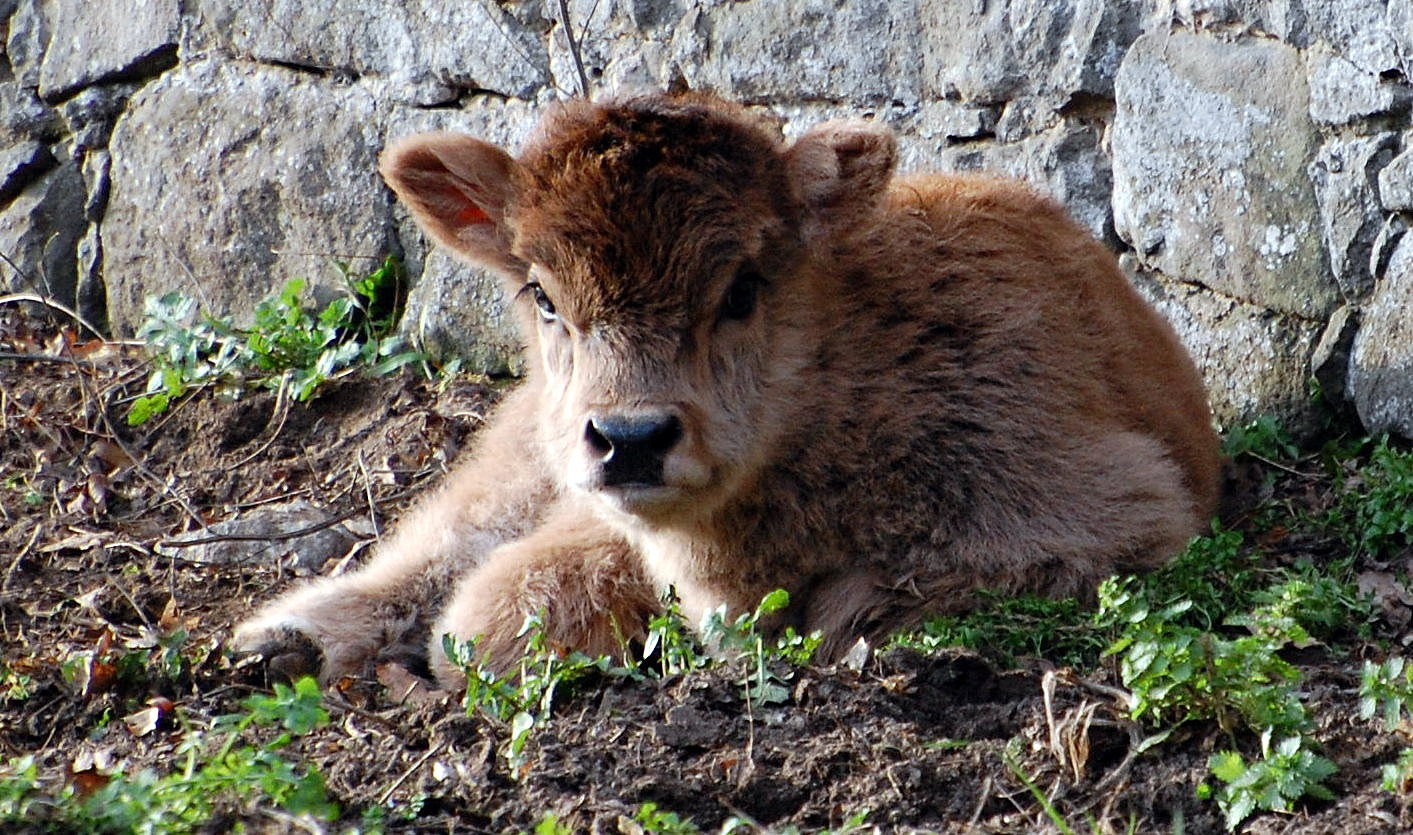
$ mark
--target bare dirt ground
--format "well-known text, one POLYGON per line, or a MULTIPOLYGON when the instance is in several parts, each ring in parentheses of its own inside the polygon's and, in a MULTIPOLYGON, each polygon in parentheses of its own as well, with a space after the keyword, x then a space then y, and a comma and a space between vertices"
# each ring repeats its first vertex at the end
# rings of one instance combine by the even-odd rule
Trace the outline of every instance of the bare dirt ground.
MULTIPOLYGON (((444 695, 410 700, 377 681, 345 681, 325 695, 331 723, 295 741, 284 753, 319 770, 343 815, 330 831, 359 826, 367 809, 384 806, 388 831, 526 832, 551 813, 571 831, 635 831, 634 812, 649 801, 711 832, 734 816, 769 830, 838 828, 859 811, 880 831, 1053 832, 1051 819, 1017 774, 1027 775, 1077 831, 1221 832, 1217 805, 1194 794, 1213 751, 1232 743, 1214 724, 1193 724, 1145 755, 1133 751, 1146 732, 1128 719, 1112 689, 1120 683, 1111 668, 1079 674, 1035 659, 1005 670, 968 651, 927 655, 897 649, 874 656, 861 670, 803 669, 783 704, 751 709, 729 674, 708 672, 655 680, 594 680, 563 699, 555 718, 531 736, 522 763, 512 768, 502 751, 510 729, 444 695)), ((286 404, 264 390, 232 402, 202 393, 138 430, 125 426, 123 398, 141 390, 146 372, 133 349, 84 342, 13 309, 0 312, 0 620, 5 669, 29 682, 21 691, 0 689, 0 747, 6 760, 33 754, 50 791, 69 781, 85 792, 114 768, 172 770, 184 736, 267 686, 259 670, 233 662, 223 644, 234 621, 311 570, 293 568, 290 540, 266 540, 248 565, 192 561, 184 548, 158 547, 175 536, 303 498, 356 532, 324 572, 367 555, 364 538, 376 535, 465 448, 498 396, 496 384, 461 379, 440 390, 414 376, 340 382, 310 404, 286 404), (122 658, 182 631, 184 665, 168 674, 122 669, 122 658)), ((1406 634, 1407 621, 1378 623, 1374 641, 1303 653, 1298 662, 1325 754, 1340 767, 1330 784, 1336 799, 1253 818, 1247 832, 1386 833, 1413 826, 1408 799, 1380 789, 1378 767, 1397 758, 1402 738, 1356 716, 1361 663, 1406 634)), ((200 831, 283 831, 297 824, 260 805, 229 797, 200 831)), ((1274 531, 1263 543, 1272 560, 1330 559, 1337 545, 1274 531)), ((1328 500, 1329 484, 1310 472, 1275 470, 1277 492, 1315 507, 1328 500)))

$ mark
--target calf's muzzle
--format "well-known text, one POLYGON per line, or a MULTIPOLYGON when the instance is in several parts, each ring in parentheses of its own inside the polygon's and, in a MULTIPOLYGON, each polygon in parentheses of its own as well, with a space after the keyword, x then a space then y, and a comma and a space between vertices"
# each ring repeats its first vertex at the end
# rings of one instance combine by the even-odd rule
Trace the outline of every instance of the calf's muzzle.
POLYGON ((682 437, 682 423, 676 415, 666 412, 628 415, 616 414, 593 417, 586 423, 585 440, 602 469, 604 487, 639 486, 663 486, 663 460, 682 437))

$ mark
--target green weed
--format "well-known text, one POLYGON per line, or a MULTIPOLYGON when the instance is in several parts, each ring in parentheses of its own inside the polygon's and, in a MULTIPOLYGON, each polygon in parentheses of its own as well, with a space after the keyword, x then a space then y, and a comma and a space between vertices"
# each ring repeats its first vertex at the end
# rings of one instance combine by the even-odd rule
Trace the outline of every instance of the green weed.
POLYGON ((1309 750, 1312 743, 1308 737, 1298 735, 1281 738, 1272 747, 1272 730, 1268 729, 1261 734, 1261 752, 1258 758, 1249 762, 1237 751, 1223 751, 1212 756, 1208 764, 1212 774, 1224 784, 1213 795, 1224 812, 1226 826, 1231 831, 1257 810, 1290 812, 1295 802, 1303 798, 1331 799, 1333 795, 1322 783, 1337 771, 1333 763, 1309 750))
POLYGON ((467 689, 462 702, 468 714, 480 713, 509 725, 510 734, 504 754, 514 770, 519 771, 525 766, 525 747, 533 730, 548 721, 554 708, 557 694, 590 677, 622 677, 639 675, 636 671, 616 664, 607 656, 592 657, 578 651, 567 651, 547 645, 541 615, 528 617, 519 635, 527 638, 527 651, 516 670, 506 673, 499 673, 485 666, 476 653, 476 640, 462 641, 449 634, 443 637, 443 649, 449 658, 467 673, 467 689))
POLYGON ((1340 497, 1328 520, 1331 529, 1342 536, 1355 551, 1376 557, 1413 544, 1413 453, 1391 447, 1386 436, 1375 444, 1369 454, 1368 462, 1354 473, 1343 478, 1338 486, 1340 497))
MULTIPOLYGON (((1192 623, 1193 601, 1171 597, 1172 589, 1159 579, 1161 607, 1151 600, 1152 588, 1136 578, 1112 578, 1101 585, 1099 621, 1118 629, 1117 639, 1105 653, 1119 657, 1121 678, 1133 696, 1132 715, 1164 728, 1148 744, 1160 742, 1182 723, 1193 720, 1213 720, 1233 738, 1240 732, 1256 732, 1261 740, 1260 755, 1250 763, 1235 751, 1223 752, 1210 760, 1211 772, 1225 784, 1216 792, 1205 791, 1217 800, 1231 829, 1256 810, 1287 811, 1301 797, 1328 798, 1323 781, 1335 772, 1333 764, 1314 753, 1313 723, 1298 695, 1299 671, 1278 654, 1284 647, 1310 644, 1312 631, 1327 631, 1342 623, 1369 618, 1367 605, 1350 586, 1329 577, 1313 577, 1308 569, 1260 589, 1245 591, 1239 596, 1254 604, 1246 613, 1226 616, 1223 627, 1241 627, 1246 634, 1230 634, 1229 629, 1213 631, 1192 623)), ((1203 612, 1198 622, 1209 620, 1217 611, 1203 612)))
MULTIPOLYGON (((1360 716, 1367 720, 1381 714, 1384 728, 1389 731, 1400 730, 1406 738, 1409 734, 1408 717, 1413 716, 1413 667, 1409 667, 1402 656, 1392 656, 1381 663, 1365 662, 1360 689, 1360 716)), ((1403 794, 1413 785, 1413 748, 1405 748, 1395 762, 1384 765, 1381 770, 1381 785, 1387 791, 1403 794)))
POLYGON ((0 769, 0 824, 21 824, 38 831, 131 832, 185 833, 203 829, 212 818, 218 801, 245 803, 270 802, 293 814, 333 821, 338 815, 338 807, 328 799, 321 774, 314 770, 302 771, 277 753, 294 738, 328 722, 315 681, 304 678, 293 686, 277 685, 273 695, 254 695, 243 702, 245 714, 220 717, 208 733, 225 735, 217 751, 208 758, 208 734, 188 727, 176 753, 184 762, 175 772, 161 776, 150 770, 108 775, 104 784, 85 796, 70 784, 54 795, 44 795, 33 757, 24 757, 0 769), (269 742, 256 746, 235 744, 251 726, 281 726, 285 731, 269 742))
POLYGON ((1381 787, 1386 791, 1401 795, 1406 794, 1413 786, 1413 748, 1405 748, 1395 762, 1383 766, 1381 770, 1381 787))
POLYGON ((1267 415, 1241 426, 1229 429, 1223 438, 1222 453, 1231 458, 1247 455, 1266 460, 1296 459, 1300 456, 1301 450, 1291 435, 1274 417, 1267 415))
POLYGON ((810 662, 821 641, 819 634, 801 635, 788 625, 774 641, 766 638, 761 623, 762 619, 782 611, 789 603, 789 594, 781 588, 765 596, 755 610, 730 619, 725 605, 707 614, 700 629, 703 641, 727 659, 738 659, 744 664, 745 670, 740 680, 744 697, 751 706, 785 703, 789 698, 789 683, 794 677, 794 668, 810 662))
POLYGON ((964 614, 931 619, 915 631, 898 634, 889 642, 888 647, 904 647, 931 653, 943 647, 960 646, 974 650, 998 664, 1012 667, 1022 657, 1045 658, 1058 664, 1081 668, 1093 667, 1108 642, 1104 635, 1093 627, 1091 609, 1075 599, 1051 599, 1032 596, 1011 597, 982 593, 986 601, 982 608, 964 614))
POLYGON ((295 279, 257 304, 251 328, 237 328, 230 318, 198 312, 195 301, 177 292, 147 299, 144 320, 137 333, 152 355, 153 369, 145 393, 131 405, 127 418, 129 425, 139 425, 166 411, 190 390, 213 385, 238 392, 249 384, 284 391, 298 401, 308 400, 318 387, 347 368, 358 367, 377 377, 424 358, 420 353, 404 349, 401 339, 392 333, 398 311, 394 304, 402 271, 396 259, 388 258, 374 271, 357 278, 341 265, 349 291, 317 310, 304 307, 305 280, 295 279))

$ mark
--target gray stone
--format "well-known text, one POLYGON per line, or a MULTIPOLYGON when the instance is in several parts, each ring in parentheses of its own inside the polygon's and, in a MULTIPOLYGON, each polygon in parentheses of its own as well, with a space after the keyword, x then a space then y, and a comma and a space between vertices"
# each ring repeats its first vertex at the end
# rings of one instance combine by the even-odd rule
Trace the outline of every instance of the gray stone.
POLYGON ((1358 312, 1351 305, 1341 305, 1331 315, 1311 357, 1311 372, 1319 386, 1325 402, 1342 410, 1348 399, 1348 378, 1354 339, 1358 332, 1359 320, 1358 312))
POLYGON ((1312 319, 1327 315, 1338 299, 1337 288, 1326 267, 1319 234, 1320 222, 1306 167, 1316 148, 1316 133, 1308 117, 1308 96, 1297 51, 1270 41, 1227 42, 1188 33, 1140 37, 1126 57, 1116 84, 1117 106, 1112 134, 1115 226, 1120 236, 1137 250, 1144 265, 1174 278, 1196 282, 1239 300, 1312 319))
POLYGON ((0 251, 8 261, 0 271, 6 289, 38 292, 72 308, 75 304, 77 293, 76 244, 87 228, 83 213, 85 196, 82 175, 78 163, 70 160, 29 185, 0 214, 0 251), (23 274, 17 273, 12 265, 18 265, 23 274))
POLYGON ((521 340, 505 297, 497 280, 486 272, 458 263, 442 250, 434 250, 424 261, 423 280, 414 285, 409 296, 401 328, 413 344, 439 360, 458 356, 466 369, 494 375, 522 374, 525 369, 521 340))
POLYGON ((1408 314, 1413 308, 1413 236, 1405 235, 1364 309, 1361 328, 1355 338, 1350 367, 1350 388, 1353 401, 1366 430, 1375 434, 1390 432, 1413 439, 1413 319, 1408 314))
POLYGON ((392 79, 402 100, 425 104, 456 90, 491 90, 505 96, 527 98, 548 81, 547 58, 537 35, 491 0, 403 2, 399 0, 198 0, 196 7, 202 23, 198 36, 235 54, 256 60, 355 76, 367 74, 392 79))
POLYGON ((1387 8, 1387 19, 1391 36, 1396 46, 1396 51, 1401 58, 1401 70, 1405 79, 1413 79, 1413 3, 1403 2, 1390 2, 1387 8))
POLYGON ((40 101, 32 87, 26 87, 17 82, 0 82, 0 144, 28 140, 49 143, 55 142, 62 136, 65 126, 58 112, 40 101))
POLYGON ((49 35, 46 18, 42 8, 42 0, 19 0, 9 19, 5 53, 17 84, 22 87, 33 89, 39 85, 41 63, 46 49, 49 35))
POLYGON ((1322 49, 1312 49, 1310 55, 1310 115, 1316 122, 1332 125, 1343 125, 1367 117, 1399 110, 1406 110, 1409 103, 1409 91, 1407 86, 1383 81, 1378 74, 1366 71, 1347 59, 1322 49))
POLYGON ((76 303, 78 311, 87 323, 105 333, 109 330, 107 311, 106 289, 102 275, 103 253, 100 230, 98 224, 89 224, 84 234, 78 241, 76 247, 76 303))
POLYGON ((1400 212, 1413 212, 1413 134, 1406 134, 1404 140, 1405 150, 1391 161, 1379 172, 1378 183, 1379 197, 1382 207, 1389 211, 1400 212))
POLYGON ((318 288, 343 288, 334 262, 379 258, 393 249, 388 193, 376 175, 376 156, 383 143, 382 121, 372 98, 357 88, 318 84, 305 75, 274 68, 230 62, 206 61, 189 64, 139 91, 112 138, 111 195, 102 226, 110 314, 114 328, 129 333, 141 322, 144 297, 179 290, 199 300, 209 311, 247 321, 256 301, 295 277, 304 277, 318 288))
POLYGON ((80 160, 81 170, 84 178, 86 194, 84 216, 91 223, 100 223, 106 210, 111 188, 111 154, 105 149, 96 149, 83 154, 80 160))
POLYGON ((4 206, 26 186, 57 164, 47 145, 31 141, 24 141, 5 147, 0 147, 0 207, 4 206))
POLYGON ((67 126, 71 144, 79 151, 106 148, 117 118, 123 113, 128 100, 137 87, 132 84, 105 84, 84 89, 63 103, 59 109, 67 126))
POLYGON ((82 88, 100 82, 149 77, 175 65, 180 18, 178 0, 108 0, 100 4, 88 0, 48 0, 44 5, 49 34, 39 73, 39 90, 41 97, 48 101, 66 98, 82 88))
POLYGON ((183 534, 157 546, 158 553, 200 563, 217 564, 272 564, 292 556, 293 567, 316 572, 329 560, 342 557, 368 535, 358 530, 361 526, 351 521, 332 524, 334 516, 303 499, 284 504, 269 505, 237 517, 212 524, 205 529, 183 534))
POLYGON ((1231 428, 1269 414, 1300 435, 1316 429, 1316 409, 1306 389, 1311 371, 1311 359, 1323 331, 1323 322, 1279 314, 1193 285, 1163 280, 1160 276, 1138 270, 1131 255, 1123 258, 1137 288, 1172 324, 1203 374, 1213 412, 1221 428, 1231 428))
POLYGON ((916 35, 916 12, 913 3, 876 0, 841 4, 827 0, 784 0, 778 3, 724 3, 691 12, 674 31, 672 52, 685 81, 694 88, 708 88, 751 102, 847 101, 858 107, 898 101, 913 107, 921 100, 920 43, 916 35))
POLYGON ((960 141, 994 137, 1001 110, 994 106, 978 106, 945 101, 927 102, 920 107, 912 135, 922 140, 937 140, 935 147, 939 148, 960 141))
POLYGON ((1305 27, 1310 44, 1323 43, 1355 65, 1374 75, 1400 68, 1399 44, 1391 24, 1391 10, 1408 0, 1307 0, 1299 4, 1305 16, 1305 27))
POLYGON ((1287 42, 1302 46, 1306 43, 1305 17, 1301 4, 1304 0, 1150 0, 1154 10, 1150 31, 1164 30, 1171 24, 1177 24, 1193 31, 1270 35, 1287 42))
POLYGON ((1384 222, 1384 213, 1379 204, 1377 181, 1379 173, 1393 157, 1398 144, 1398 134, 1388 133, 1360 139, 1332 139, 1323 146, 1309 169, 1319 206, 1323 238, 1331 269, 1345 295, 1352 298, 1362 297, 1372 286, 1373 277, 1369 265, 1374 243, 1384 222))
POLYGON ((1369 267, 1369 273, 1377 279, 1386 275, 1394 253, 1403 236, 1407 233, 1409 226, 1408 221, 1398 214, 1389 214, 1382 224, 1371 248, 1369 267))
POLYGON ((928 97, 954 98, 983 104, 1003 102, 1029 95, 1051 100, 1057 108, 1076 94, 1110 96, 1122 57, 1139 32, 1141 9, 1136 3, 1115 3, 1104 0, 1079 0, 1069 3, 1033 2, 956 2, 952 0, 920 0, 919 14, 924 41, 922 52, 924 78, 928 97))

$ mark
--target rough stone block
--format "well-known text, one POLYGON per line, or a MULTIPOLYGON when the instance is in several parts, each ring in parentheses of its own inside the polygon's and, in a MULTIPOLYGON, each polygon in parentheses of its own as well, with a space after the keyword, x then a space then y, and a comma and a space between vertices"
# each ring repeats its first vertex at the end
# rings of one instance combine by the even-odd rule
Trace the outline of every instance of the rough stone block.
POLYGON ((1413 237, 1405 234, 1364 309, 1361 326, 1355 337, 1350 364, 1349 389, 1359 416, 1367 431, 1375 434, 1391 432, 1413 439, 1413 325, 1408 312, 1413 309, 1413 237))
POLYGON ((39 93, 47 101, 64 99, 84 87, 101 82, 148 76, 175 65, 180 16, 178 0, 108 0, 99 4, 88 0, 51 0, 44 4, 49 35, 39 71, 39 93))
POLYGON ((179 290, 202 301, 211 311, 247 321, 256 301, 297 276, 330 290, 343 287, 333 262, 349 262, 356 269, 392 251, 390 196, 376 175, 376 158, 385 134, 374 100, 363 91, 275 68, 219 60, 187 65, 139 91, 118 123, 112 139, 111 195, 102 230, 111 322, 119 332, 131 332, 141 321, 144 297, 179 290))
POLYGON ((953 2, 949 0, 921 0, 918 12, 924 37, 923 66, 929 97, 957 98, 978 103, 995 103, 1032 95, 1055 100, 1058 105, 1075 93, 1109 95, 1124 51, 1138 35, 1141 11, 1138 4, 1083 0, 1071 3, 953 2))
POLYGON ((1401 212, 1413 212, 1413 132, 1404 136, 1404 151, 1393 159, 1379 172, 1378 188, 1381 205, 1388 211, 1401 212))
POLYGON ((1384 213, 1379 204, 1377 181, 1380 170, 1388 165, 1398 146, 1398 134, 1387 133, 1371 137, 1352 139, 1332 139, 1323 146, 1309 168, 1318 201, 1323 239, 1332 271, 1342 290, 1348 297, 1361 297, 1371 288, 1373 279, 1369 265, 1374 242, 1384 222, 1384 213))
POLYGON ((914 107, 921 97, 921 45, 916 34, 916 13, 912 2, 894 3, 881 0, 842 4, 823 0, 785 0, 779 3, 741 3, 711 4, 699 12, 689 12, 683 24, 674 29, 673 55, 685 80, 693 87, 705 87, 751 102, 848 101, 858 106, 898 101, 914 107))
POLYGON ((261 61, 357 76, 372 75, 395 81, 402 99, 428 105, 455 95, 457 90, 489 90, 511 97, 529 97, 548 80, 547 58, 539 37, 492 0, 408 3, 397 0, 198 0, 201 28, 196 36, 241 56, 261 61))
POLYGON ((25 188, 0 214, 0 249, 9 261, 0 266, 1 285, 7 289, 37 292, 71 307, 76 305, 78 277, 76 262, 77 243, 87 228, 84 213, 85 194, 83 178, 78 163, 69 160, 25 188), (17 273, 10 262, 24 271, 23 275, 17 273))
POLYGON ((1306 168, 1317 147, 1317 135, 1308 115, 1308 95, 1298 52, 1279 43, 1251 39, 1229 42, 1188 33, 1140 37, 1125 59, 1116 83, 1117 106, 1112 134, 1115 225, 1120 236, 1134 246, 1144 264, 1173 278, 1199 283, 1235 299, 1308 318, 1325 316, 1338 300, 1337 287, 1326 266, 1319 233, 1320 221, 1306 168))
POLYGON ((1188 284, 1172 282, 1138 269, 1131 256, 1124 258, 1136 287, 1171 322, 1201 370, 1216 420, 1225 429, 1269 415, 1300 434, 1313 430, 1317 411, 1308 393, 1307 382, 1311 374, 1311 358, 1323 330, 1323 322, 1282 315, 1188 284))
POLYGON ((1408 86, 1384 81, 1378 74, 1366 71, 1347 59, 1319 48, 1310 52, 1310 114, 1315 121, 1331 125, 1343 125, 1368 117, 1408 108, 1410 92, 1408 86))

